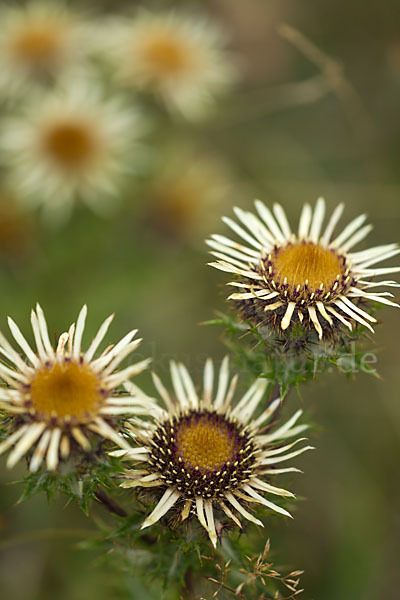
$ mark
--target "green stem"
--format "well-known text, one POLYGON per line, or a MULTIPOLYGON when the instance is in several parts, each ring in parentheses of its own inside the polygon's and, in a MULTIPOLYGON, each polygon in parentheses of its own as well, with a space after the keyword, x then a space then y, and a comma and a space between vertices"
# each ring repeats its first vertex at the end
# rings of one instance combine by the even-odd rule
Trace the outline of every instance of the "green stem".
POLYGON ((191 567, 189 566, 186 571, 184 575, 184 582, 182 587, 180 600, 196 600, 194 589, 194 582, 193 571, 191 567))
POLYGON ((127 517, 127 512, 112 498, 105 492, 103 488, 98 487, 95 492, 95 496, 98 502, 102 504, 110 513, 122 517, 127 517))

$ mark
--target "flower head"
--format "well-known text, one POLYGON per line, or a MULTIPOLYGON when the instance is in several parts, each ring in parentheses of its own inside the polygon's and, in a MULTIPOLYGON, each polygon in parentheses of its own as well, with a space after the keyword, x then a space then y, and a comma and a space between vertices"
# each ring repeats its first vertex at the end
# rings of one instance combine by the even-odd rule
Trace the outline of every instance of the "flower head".
POLYGON ((23 6, 11 6, 7 4, 0 9, 0 88, 5 95, 18 91, 26 84, 39 83, 58 76, 80 61, 88 45, 88 27, 65 5, 48 1, 34 0, 23 6))
POLYGON ((247 245, 242 244, 220 235, 214 235, 207 241, 218 261, 210 264, 220 270, 235 274, 238 278, 229 284, 240 289, 228 298, 238 302, 243 315, 258 326, 273 324, 283 332, 296 322, 303 328, 316 331, 320 339, 326 334, 332 333, 337 326, 344 325, 351 330, 355 323, 361 324, 373 331, 371 324, 377 320, 360 306, 367 301, 373 301, 394 306, 399 306, 388 298, 393 295, 388 292, 376 292, 374 287, 399 286, 395 281, 370 281, 373 277, 400 271, 400 267, 376 268, 375 264, 397 255, 400 251, 397 244, 382 245, 354 252, 353 247, 367 236, 373 226, 365 225, 366 215, 361 215, 350 222, 338 236, 332 236, 343 210, 343 203, 337 206, 323 231, 322 227, 325 213, 325 201, 319 198, 314 210, 307 203, 303 208, 297 233, 292 232, 283 208, 275 203, 272 213, 261 201, 256 200, 255 204, 258 215, 235 208, 235 214, 242 225, 226 217, 222 219, 247 245))
POLYGON ((81 351, 81 343, 87 311, 86 305, 81 310, 76 323, 60 336, 55 350, 51 344, 42 308, 38 305, 30 315, 36 346, 35 352, 31 347, 14 321, 9 317, 9 326, 15 340, 26 356, 26 363, 0 332, 0 352, 11 365, 0 363, 0 379, 7 385, 0 390, 0 407, 12 422, 12 432, 0 445, 0 454, 14 446, 8 458, 7 467, 13 467, 31 448, 35 447, 30 460, 30 471, 37 471, 45 457, 48 470, 55 470, 60 458, 69 457, 72 444, 75 449, 87 451, 91 448, 90 437, 93 432, 105 439, 109 439, 123 448, 128 446, 125 438, 119 434, 119 416, 139 412, 146 404, 137 405, 137 401, 132 397, 118 394, 117 389, 131 377, 142 371, 149 364, 149 360, 144 360, 118 371, 114 371, 122 361, 139 346, 141 339, 132 341, 137 331, 132 330, 114 346, 110 346, 97 358, 93 357, 106 334, 112 320, 113 314, 104 321, 86 352, 81 351))
POLYGON ((83 78, 81 72, 71 81, 69 77, 53 92, 35 97, 25 105, 21 114, 8 118, 3 127, 1 145, 3 160, 7 163, 10 181, 23 197, 35 204, 43 204, 48 216, 61 220, 69 212, 75 199, 80 199, 99 213, 112 209, 111 197, 117 196, 119 182, 140 160, 136 141, 142 130, 138 116, 133 107, 128 107, 118 98, 104 99, 98 83, 83 78))
POLYGON ((117 75, 122 82, 131 87, 150 90, 158 94, 170 109, 179 111, 188 116, 196 116, 205 110, 214 96, 231 83, 234 77, 234 69, 223 50, 223 36, 213 23, 180 15, 174 12, 152 13, 143 11, 131 22, 116 28, 112 49, 117 75))
POLYGON ((232 181, 224 163, 216 156, 204 156, 199 154, 189 145, 175 143, 166 147, 162 154, 168 156, 153 177, 149 187, 147 200, 149 220, 153 227, 163 235, 172 239, 197 239, 199 230, 206 231, 217 206, 220 206, 227 194, 233 187, 232 181))
POLYGON ((0 185, 0 263, 14 264, 26 259, 33 254, 36 246, 36 230, 34 221, 30 215, 24 210, 19 198, 17 197, 6 188, 0 185))
MULTIPOLYGON (((217 390, 213 389, 214 371, 213 362, 209 359, 205 363, 203 393, 198 397, 192 378, 183 364, 171 363, 173 394, 169 393, 157 376, 153 375, 154 383, 165 407, 153 406, 149 415, 151 421, 137 418, 132 421, 133 435, 142 446, 128 450, 118 450, 112 453, 143 464, 126 471, 123 488, 148 487, 157 489, 159 500, 154 510, 143 523, 142 529, 154 524, 174 506, 179 511, 182 521, 195 514, 215 546, 217 541, 214 511, 223 514, 241 527, 239 518, 243 517, 259 525, 263 524, 247 510, 248 503, 262 504, 270 510, 289 516, 288 511, 264 497, 264 493, 293 498, 292 492, 274 486, 269 482, 274 475, 298 469, 291 467, 280 469, 275 466, 303 452, 310 447, 291 450, 302 439, 286 444, 285 440, 292 438, 306 429, 308 425, 295 425, 302 412, 298 412, 284 424, 275 429, 271 428, 270 420, 281 403, 281 398, 276 399, 256 418, 252 418, 269 384, 266 380, 257 380, 247 391, 236 405, 231 404, 238 376, 229 379, 228 359, 224 358, 219 372, 217 390)), ((127 384, 125 389, 145 402, 150 400, 133 384, 127 384)))

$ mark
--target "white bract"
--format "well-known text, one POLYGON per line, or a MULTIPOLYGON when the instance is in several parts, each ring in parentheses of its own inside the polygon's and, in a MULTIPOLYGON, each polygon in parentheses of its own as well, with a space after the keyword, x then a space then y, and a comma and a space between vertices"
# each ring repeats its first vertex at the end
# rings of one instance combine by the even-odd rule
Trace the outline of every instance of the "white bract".
MULTIPOLYGON (((167 390, 157 375, 153 375, 154 383, 163 406, 152 407, 146 420, 139 416, 132 420, 131 431, 139 446, 127 450, 123 449, 111 452, 135 464, 133 468, 125 472, 126 481, 121 485, 126 488, 141 487, 157 488, 160 498, 155 508, 143 523, 142 529, 158 522, 174 505, 184 521, 192 512, 206 530, 214 546, 218 543, 215 519, 216 509, 241 527, 240 516, 262 526, 261 522, 247 508, 249 503, 261 504, 271 511, 290 516, 288 511, 268 498, 272 495, 294 497, 291 492, 274 486, 270 482, 275 475, 298 470, 293 467, 280 468, 280 464, 308 450, 309 446, 295 447, 303 438, 285 443, 302 433, 308 426, 297 422, 303 411, 298 411, 286 422, 275 427, 270 423, 281 403, 281 398, 275 399, 255 417, 256 412, 265 395, 268 380, 257 379, 236 404, 232 402, 238 377, 230 378, 227 357, 223 360, 214 389, 214 365, 210 358, 205 363, 202 394, 198 395, 192 378, 183 364, 171 363, 172 393, 167 390)), ((148 404, 151 400, 132 382, 124 385, 129 393, 148 404)))
POLYGON ((0 390, 0 409, 13 420, 11 433, 0 445, 0 454, 13 447, 8 457, 7 466, 11 468, 34 447, 29 463, 30 472, 37 471, 45 458, 47 470, 55 470, 61 458, 68 458, 72 444, 79 452, 91 450, 90 436, 94 433, 113 442, 123 448, 129 448, 125 437, 119 433, 121 416, 139 413, 150 408, 150 404, 129 395, 122 395, 117 392, 119 387, 148 366, 149 358, 120 370, 116 370, 120 363, 137 348, 141 340, 133 340, 138 330, 132 330, 115 345, 107 348, 97 359, 94 355, 106 334, 114 315, 109 316, 100 327, 87 351, 82 351, 81 344, 87 312, 85 305, 80 312, 76 323, 60 336, 56 348, 51 344, 45 317, 41 308, 38 304, 35 310, 30 314, 36 349, 32 348, 12 318, 8 319, 10 330, 16 342, 25 355, 26 362, 0 332, 0 352, 9 364, 0 363, 0 379, 7 385, 0 390))
POLYGON ((335 326, 342 324, 352 330, 353 324, 358 323, 373 331, 372 324, 377 320, 360 306, 360 301, 371 301, 398 307, 391 299, 392 293, 375 291, 376 287, 400 287, 395 281, 369 281, 373 278, 400 271, 400 267, 387 267, 379 268, 374 265, 398 254, 400 250, 397 244, 382 245, 353 252, 353 247, 363 240, 372 229, 372 224, 365 225, 366 215, 361 215, 352 220, 338 236, 333 234, 343 211, 343 203, 337 206, 324 229, 325 203, 321 197, 317 202, 314 210, 306 203, 303 208, 297 232, 293 232, 283 209, 279 204, 275 204, 272 212, 259 200, 254 201, 258 215, 235 207, 234 211, 239 223, 227 217, 222 219, 245 243, 235 241, 221 235, 212 235, 207 243, 213 249, 212 253, 218 260, 210 265, 218 269, 236 275, 238 279, 228 284, 240 289, 228 298, 237 301, 245 317, 256 321, 257 326, 271 322, 270 314, 283 332, 294 322, 316 330, 320 339, 335 326))

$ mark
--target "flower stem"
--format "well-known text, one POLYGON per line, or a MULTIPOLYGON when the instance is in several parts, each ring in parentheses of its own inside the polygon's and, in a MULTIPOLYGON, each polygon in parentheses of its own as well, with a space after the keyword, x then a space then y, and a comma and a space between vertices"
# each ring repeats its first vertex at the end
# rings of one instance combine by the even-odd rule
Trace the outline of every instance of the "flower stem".
POLYGON ((126 517, 127 515, 126 511, 112 498, 105 492, 103 488, 98 487, 95 492, 95 496, 98 502, 102 504, 110 513, 122 517, 126 517))

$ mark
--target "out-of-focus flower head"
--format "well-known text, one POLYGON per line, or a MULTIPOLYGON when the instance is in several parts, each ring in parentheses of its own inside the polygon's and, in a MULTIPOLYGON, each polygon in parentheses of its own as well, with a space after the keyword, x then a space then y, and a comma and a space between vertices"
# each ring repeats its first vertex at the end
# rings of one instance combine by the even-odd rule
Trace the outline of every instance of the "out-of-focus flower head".
POLYGON ((26 211, 17 197, 6 188, 8 187, 0 185, 0 263, 12 264, 26 258, 32 251, 35 245, 35 236, 36 230, 33 217, 26 211))
POLYGON ((8 171, 8 182, 30 206, 42 205, 49 220, 61 221, 68 216, 75 201, 80 199, 98 213, 106 214, 114 209, 121 186, 129 174, 135 173, 142 162, 142 150, 138 141, 145 128, 141 114, 120 96, 106 97, 97 80, 90 71, 82 70, 74 74, 70 73, 54 91, 37 94, 26 102, 19 113, 5 119, 2 127, 0 144, 1 158, 8 171))
POLYGON ((125 85, 135 89, 152 91, 173 111, 177 111, 188 117, 199 117, 210 108, 218 95, 231 85, 236 76, 236 70, 232 60, 225 51, 225 36, 213 21, 185 14, 180 14, 176 11, 155 13, 142 10, 137 16, 110 29, 109 55, 113 60, 116 77, 125 85))
POLYGON ((353 247, 365 238, 373 227, 365 224, 366 214, 360 215, 350 222, 338 236, 332 237, 343 210, 343 203, 337 206, 324 229, 325 203, 323 199, 318 199, 314 210, 306 203, 303 208, 297 233, 292 232, 283 208, 277 204, 273 205, 273 215, 264 203, 256 199, 255 205, 258 215, 236 208, 234 210, 240 224, 227 217, 222 219, 247 245, 239 243, 221 235, 213 235, 207 242, 218 261, 210 264, 218 269, 236 275, 237 279, 228 284, 240 289, 228 298, 236 301, 243 316, 258 327, 272 326, 283 334, 296 325, 305 330, 315 331, 320 339, 324 336, 331 338, 342 325, 352 330, 354 324, 360 324, 373 331, 372 324, 377 320, 362 307, 370 301, 398 307, 390 298, 392 293, 375 291, 375 287, 400 287, 395 281, 370 281, 376 277, 400 271, 400 267, 389 267, 377 268, 376 264, 399 254, 400 250, 397 244, 389 244, 353 251, 353 247))
POLYGON ((183 144, 175 143, 158 150, 163 158, 145 192, 146 198, 146 211, 149 222, 162 235, 175 240, 186 240, 197 239, 206 231, 214 217, 220 210, 233 187, 232 178, 226 165, 218 156, 196 151, 193 147, 183 144))
POLYGON ((88 24, 65 3, 48 0, 32 0, 24 5, 4 3, 0 8, 0 93, 7 97, 21 90, 24 86, 29 85, 27 92, 34 85, 51 81, 60 76, 66 71, 84 60, 91 45, 89 41, 91 36, 88 24))
MULTIPOLYGON (((214 365, 210 358, 205 363, 202 394, 198 395, 192 378, 183 364, 171 363, 172 393, 167 390, 157 375, 153 374, 154 383, 164 406, 151 407, 146 420, 136 416, 132 421, 132 432, 140 447, 112 451, 112 455, 124 457, 135 466, 125 472, 126 481, 121 486, 127 488, 149 488, 154 492, 158 504, 142 524, 143 529, 159 521, 173 506, 182 521, 191 516, 197 517, 216 547, 218 525, 228 518, 241 528, 241 516, 259 525, 264 525, 248 509, 251 505, 260 504, 273 512, 291 516, 286 509, 266 498, 265 494, 293 498, 293 493, 270 484, 274 475, 298 470, 293 467, 280 468, 280 464, 311 448, 306 446, 292 450, 303 438, 286 443, 308 428, 305 424, 296 424, 302 413, 298 411, 286 422, 274 428, 271 421, 281 403, 281 398, 276 399, 255 418, 255 414, 269 383, 264 379, 256 380, 235 405, 232 401, 238 377, 230 378, 227 356, 221 364, 216 389, 214 389, 214 365)), ((148 405, 151 400, 134 383, 125 385, 127 391, 148 405)))
POLYGON ((50 341, 46 321, 41 307, 37 304, 36 311, 31 312, 31 320, 36 346, 34 351, 14 321, 9 318, 9 324, 13 337, 26 357, 27 363, 0 332, 0 352, 9 364, 0 363, 0 379, 7 385, 0 390, 0 407, 10 423, 9 433, 0 446, 0 454, 13 447, 8 457, 7 466, 11 468, 25 455, 29 452, 29 469, 33 472, 38 470, 45 458, 47 470, 56 469, 60 459, 65 459, 72 453, 80 455, 91 450, 93 433, 101 438, 111 440, 122 448, 129 448, 127 441, 120 433, 122 415, 136 414, 150 405, 125 394, 121 396, 118 392, 119 387, 148 366, 150 360, 143 360, 120 371, 116 370, 122 361, 137 348, 141 340, 133 340, 137 330, 132 330, 115 345, 109 347, 96 359, 95 354, 106 334, 113 317, 113 314, 104 321, 86 352, 82 351, 81 344, 87 311, 86 305, 81 310, 76 323, 60 336, 55 349, 50 341))

